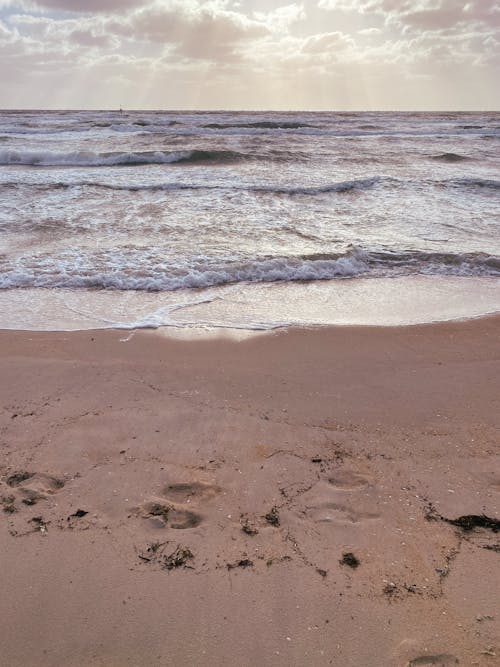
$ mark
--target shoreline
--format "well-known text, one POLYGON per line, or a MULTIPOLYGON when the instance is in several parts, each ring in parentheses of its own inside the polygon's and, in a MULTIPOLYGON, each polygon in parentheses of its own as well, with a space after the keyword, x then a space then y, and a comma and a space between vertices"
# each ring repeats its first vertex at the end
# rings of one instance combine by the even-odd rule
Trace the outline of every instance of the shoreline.
POLYGON ((267 329, 250 329, 245 327, 200 325, 192 326, 164 325, 156 327, 148 326, 133 328, 115 327, 88 329, 58 329, 44 330, 0 328, 0 338, 13 336, 21 338, 70 336, 71 337, 88 336, 93 337, 123 336, 115 342, 127 343, 137 336, 145 336, 160 340, 174 342, 194 343, 198 342, 241 343, 253 338, 265 339, 277 336, 330 333, 353 330, 361 332, 372 330, 380 333, 397 331, 417 333, 419 329, 425 330, 431 328, 450 327, 480 323, 498 325, 500 330, 500 310, 486 313, 443 320, 396 324, 357 324, 343 323, 333 324, 329 323, 295 324, 285 324, 267 329))
POLYGON ((491 665, 500 654, 499 536, 486 526, 467 531, 447 521, 470 515, 500 519, 500 318, 499 314, 466 320, 390 327, 348 325, 274 330, 236 340, 228 335, 186 341, 158 331, 97 330, 58 332, 0 330, 1 413, 0 418, 0 549, 3 557, 0 650, 11 667, 161 665, 333 665, 337 667, 400 667, 438 664, 491 665))
POLYGON ((117 328, 130 331, 136 329, 229 329, 245 331, 271 331, 279 328, 339 326, 401 326, 434 322, 444 322, 486 316, 500 312, 500 278, 444 277, 437 278, 422 275, 390 278, 360 278, 302 282, 242 283, 209 288, 160 292, 107 290, 32 289, 0 290, 0 330, 6 326, 9 330, 58 331, 110 329, 117 328))
MULTIPOLYGON (((253 336, 267 336, 284 334, 292 332, 314 332, 341 329, 373 329, 377 330, 414 329, 421 327, 431 327, 452 324, 459 324, 486 320, 500 319, 500 308, 485 313, 442 320, 433 320, 418 322, 391 324, 327 323, 281 324, 271 328, 248 328, 231 325, 211 325, 197 324, 190 326, 182 326, 177 324, 152 326, 126 327, 114 326, 89 329, 31 329, 0 327, 0 334, 29 334, 34 335, 83 334, 120 333, 124 335, 134 336, 141 333, 156 334, 163 338, 175 340, 181 339, 193 341, 197 339, 243 340, 253 336)), ((128 342, 123 339, 118 342, 128 342)))

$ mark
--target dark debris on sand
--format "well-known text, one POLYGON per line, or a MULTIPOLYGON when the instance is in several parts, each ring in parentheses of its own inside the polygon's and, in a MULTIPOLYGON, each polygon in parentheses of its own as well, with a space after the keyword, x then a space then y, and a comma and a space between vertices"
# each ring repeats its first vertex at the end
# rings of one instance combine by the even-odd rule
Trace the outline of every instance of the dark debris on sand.
POLYGON ((500 521, 496 519, 487 516, 483 514, 484 515, 465 515, 461 516, 456 519, 449 519, 441 516, 442 520, 450 524, 460 528, 465 532, 469 532, 476 528, 483 528, 491 531, 495 533, 499 532, 500 528, 500 521))
POLYGON ((144 561, 153 564, 157 564, 168 571, 179 568, 190 568, 187 563, 195 557, 189 548, 178 545, 174 551, 169 554, 165 554, 164 552, 168 542, 152 542, 144 552, 138 554, 139 558, 144 561))
POLYGON ((33 517, 30 521, 34 526, 35 531, 40 531, 38 532, 45 533, 47 530, 48 522, 45 521, 42 517, 38 516, 37 517, 33 517))
POLYGON ((242 532, 249 536, 253 536, 257 535, 259 531, 256 526, 252 524, 249 518, 243 515, 242 515, 240 519, 242 532))
POLYGON ((437 521, 441 519, 443 519, 442 518, 437 511, 435 507, 432 503, 429 502, 425 507, 424 510, 424 518, 428 521, 437 521))
POLYGON ((146 562, 150 562, 156 559, 158 553, 163 546, 164 548, 167 543, 154 542, 147 547, 146 551, 138 554, 140 559, 146 562))
POLYGON ((175 551, 168 555, 163 556, 162 563, 162 567, 170 571, 171 570, 183 567, 183 568, 188 567, 187 563, 195 557, 189 548, 185 547, 178 546, 175 551))
POLYGON ((484 514, 480 515, 463 515, 455 519, 451 519, 443 516, 438 512, 432 503, 428 503, 424 510, 424 516, 427 521, 436 521, 440 520, 461 529, 465 532, 470 532, 477 528, 482 528, 496 533, 500 531, 500 520, 495 518, 489 517, 484 514))
POLYGON ((277 528, 280 524, 279 510, 275 505, 264 517, 267 523, 277 528))
POLYGON ((161 517, 167 523, 169 513, 171 508, 168 506, 157 503, 153 503, 150 508, 148 512, 149 516, 154 516, 161 517))
POLYGON ((244 568, 253 567, 253 561, 249 560, 248 558, 244 558, 234 563, 227 563, 226 566, 228 570, 231 570, 237 568, 244 568))
POLYGON ((0 503, 5 513, 11 514, 17 511, 15 504, 15 497, 11 495, 7 496, 2 496, 0 499, 0 503))
POLYGON ((360 565, 360 561, 358 559, 353 553, 349 552, 343 554, 342 559, 339 561, 341 565, 345 565, 353 569, 355 569, 360 565))

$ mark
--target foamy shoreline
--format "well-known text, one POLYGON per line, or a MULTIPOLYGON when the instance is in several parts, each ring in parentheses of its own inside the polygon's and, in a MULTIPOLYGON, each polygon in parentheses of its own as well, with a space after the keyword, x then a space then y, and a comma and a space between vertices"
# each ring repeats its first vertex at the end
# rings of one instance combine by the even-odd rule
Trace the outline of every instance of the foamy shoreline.
POLYGON ((296 327, 337 326, 400 326, 440 321, 449 321, 487 316, 500 310, 500 279, 491 278, 413 276, 400 278, 321 281, 294 283, 243 284, 202 290, 182 290, 175 292, 157 292, 94 290, 52 290, 36 289, 0 290, 0 329, 55 331, 106 329, 180 329, 193 330, 226 329, 257 331, 296 327))

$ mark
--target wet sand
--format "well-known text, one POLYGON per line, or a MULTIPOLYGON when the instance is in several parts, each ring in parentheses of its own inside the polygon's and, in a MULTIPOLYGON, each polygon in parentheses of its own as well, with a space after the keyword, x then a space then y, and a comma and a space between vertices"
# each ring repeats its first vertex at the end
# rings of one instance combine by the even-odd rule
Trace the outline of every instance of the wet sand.
POLYGON ((500 316, 464 322, 393 328, 347 327, 280 332, 243 339, 173 340, 153 332, 91 331, 66 333, 0 332, 0 498, 1 596, 0 663, 9 667, 190 665, 388 667, 438 665, 494 665, 500 662, 500 538, 497 521, 500 517, 500 316))

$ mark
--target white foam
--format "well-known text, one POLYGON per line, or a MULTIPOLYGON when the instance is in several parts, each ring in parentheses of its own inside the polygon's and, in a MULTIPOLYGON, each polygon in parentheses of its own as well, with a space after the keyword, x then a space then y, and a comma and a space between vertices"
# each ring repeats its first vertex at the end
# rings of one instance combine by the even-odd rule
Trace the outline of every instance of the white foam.
POLYGON ((53 288, 92 288, 141 291, 173 291, 181 289, 203 288, 233 283, 323 280, 338 277, 351 277, 368 271, 370 266, 364 261, 362 251, 356 251, 340 258, 322 260, 286 258, 264 259, 247 262, 199 261, 171 264, 159 261, 140 253, 135 253, 128 257, 124 254, 116 253, 112 256, 94 259, 69 252, 66 257, 28 257, 25 261, 18 259, 12 269, 5 269, 0 274, 0 288, 36 287, 53 288), (103 258, 107 265, 107 271, 92 266, 93 262, 98 265, 103 263, 103 258))
POLYGON ((160 151, 142 152, 116 152, 112 153, 74 152, 28 151, 6 150, 0 150, 0 165, 51 166, 79 167, 86 166, 90 167, 150 164, 168 164, 190 159, 194 151, 184 151, 164 152, 160 151))
POLYGON ((23 287, 120 290, 131 291, 172 291, 203 288, 240 283, 261 283, 319 281, 366 276, 376 278, 416 274, 447 276, 500 276, 500 257, 479 253, 431 253, 415 251, 379 252, 355 248, 348 249, 343 255, 316 255, 297 257, 256 258, 251 260, 202 257, 182 258, 165 257, 163 253, 148 249, 133 248, 114 251, 105 250, 91 254, 75 251, 67 251, 58 256, 42 255, 30 255, 10 261, 4 259, 0 268, 0 289, 23 287))

